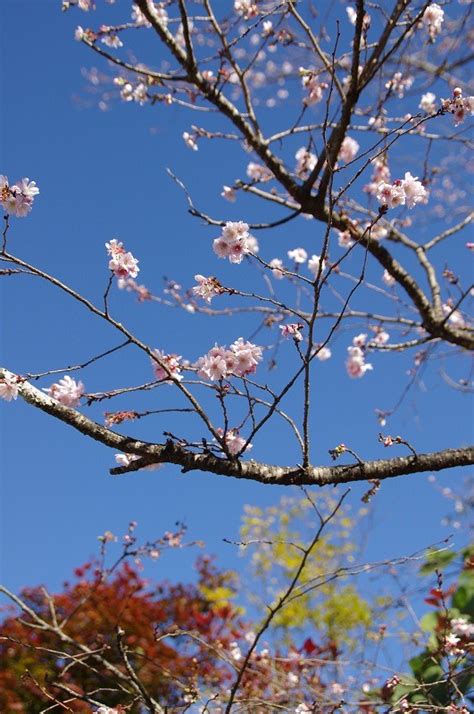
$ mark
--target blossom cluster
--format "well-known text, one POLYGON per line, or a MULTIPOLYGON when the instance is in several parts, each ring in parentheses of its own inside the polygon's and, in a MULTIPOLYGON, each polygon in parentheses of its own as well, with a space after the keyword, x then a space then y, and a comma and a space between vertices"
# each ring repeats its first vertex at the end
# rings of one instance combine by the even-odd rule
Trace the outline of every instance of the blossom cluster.
POLYGON ((31 211, 35 196, 39 193, 39 189, 36 185, 35 181, 30 181, 29 178, 23 178, 14 184, 10 185, 6 176, 0 174, 0 203, 7 214, 19 217, 24 217, 31 211))
POLYGON ((307 94, 302 102, 307 106, 311 106, 321 101, 323 96, 323 92, 329 85, 325 82, 320 82, 317 76, 313 72, 300 66, 299 71, 303 88, 306 90, 307 94))
POLYGON ((403 98, 406 90, 410 89, 415 79, 411 76, 403 76, 401 72, 396 72, 390 80, 389 79, 385 85, 385 88, 394 93, 397 94, 398 98, 403 98))
POLYGON ((138 262, 130 252, 127 253, 122 243, 114 239, 104 245, 110 258, 108 266, 117 278, 133 278, 137 277, 139 271, 138 262))
POLYGON ((453 114, 454 121, 456 126, 464 122, 465 116, 474 114, 474 96, 464 97, 463 98, 462 89, 457 86, 453 91, 453 95, 451 99, 441 100, 443 110, 453 114))
POLYGON ((254 373, 258 364, 262 359, 262 348, 240 337, 227 349, 223 346, 216 345, 210 349, 208 353, 198 359, 195 365, 198 375, 211 381, 221 380, 231 375, 242 377, 254 373))
POLYGON ((192 288, 193 294, 200 297, 208 303, 210 303, 213 297, 215 297, 221 294, 225 291, 218 279, 212 276, 207 277, 197 274, 194 277, 198 284, 192 288))
POLYGON ((171 378, 178 381, 184 379, 180 373, 182 369, 181 356, 174 354, 166 354, 158 349, 152 351, 155 358, 151 359, 152 366, 156 379, 160 381, 171 381, 171 378))
POLYGON ((303 340, 303 336, 300 330, 305 326, 300 323, 288 323, 290 324, 281 325, 279 328, 281 332, 281 336, 284 338, 291 338, 297 342, 303 340))
POLYGON ((17 376, 7 370, 4 370, 3 375, 0 379, 0 398, 7 401, 16 400, 18 395, 18 389, 19 385, 17 376))
POLYGON ((397 179, 391 184, 383 182, 378 185, 376 195, 380 205, 389 209, 404 205, 411 209, 418 203, 427 203, 428 194, 422 183, 417 178, 412 176, 410 172, 406 172, 404 180, 397 179))
POLYGON ((245 19, 250 19, 258 15, 258 10, 257 3, 252 0, 235 0, 234 5, 234 11, 245 19))
POLYGON ((84 385, 81 381, 77 382, 68 375, 65 375, 64 377, 44 390, 51 398, 63 405, 69 407, 77 407, 85 391, 84 385))
MULTIPOLYGON (((246 443, 246 439, 240 436, 238 428, 233 428, 228 430, 225 436, 224 440, 227 448, 230 453, 234 455, 240 452, 243 448, 246 443)), ((217 431, 220 436, 224 436, 224 432, 220 427, 217 431)), ((246 450, 250 450, 252 448, 252 444, 249 443, 246 448, 246 450)))
POLYGON ((435 40, 436 36, 440 33, 444 19, 444 11, 438 4, 432 3, 426 8, 422 17, 422 23, 427 29, 431 41, 435 40))
POLYGON ((244 256, 249 253, 258 251, 258 245, 254 237, 250 235, 248 224, 242 221, 236 222, 226 222, 220 237, 215 239, 213 243, 213 249, 217 256, 221 258, 228 258, 230 262, 237 264, 241 263, 244 256))
POLYGON ((348 357, 346 361, 346 367, 348 375, 352 378, 362 378, 366 372, 373 369, 372 364, 365 362, 365 347, 367 338, 367 334, 361 334, 355 337, 354 337, 352 345, 348 347, 348 357))

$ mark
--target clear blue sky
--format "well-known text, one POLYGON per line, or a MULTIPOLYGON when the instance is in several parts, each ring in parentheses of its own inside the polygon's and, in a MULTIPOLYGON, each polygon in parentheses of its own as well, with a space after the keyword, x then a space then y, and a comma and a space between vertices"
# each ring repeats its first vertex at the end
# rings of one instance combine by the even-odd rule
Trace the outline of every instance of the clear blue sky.
MULTIPOLYGON (((231 182, 243 169, 242 159, 233 154, 223 160, 223 144, 203 144, 197 154, 186 149, 180 135, 195 121, 205 126, 207 118, 179 110, 115 104, 109 112, 99 112, 81 74, 81 67, 107 68, 72 38, 76 24, 90 25, 99 20, 78 12, 61 14, 58 0, 3 0, 0 7, 2 68, 1 87, 1 171, 13 179, 28 175, 41 189, 30 218, 12 221, 10 249, 99 301, 107 278, 104 243, 116 236, 141 259, 140 281, 159 293, 164 275, 191 286, 195 272, 236 278, 235 268, 218 261, 209 248, 215 232, 187 214, 183 195, 164 172, 169 166, 189 185, 197 204, 205 211, 227 219, 262 220, 261 208, 253 203, 231 206, 219 197, 222 184, 231 182)), ((107 529, 123 534, 130 519, 137 520, 142 538, 155 538, 179 520, 187 522, 191 539, 204 539, 208 551, 216 553, 224 564, 240 567, 235 552, 222 538, 236 539, 243 504, 275 504, 288 489, 264 486, 198 473, 182 474, 170 464, 158 472, 112 477, 107 472, 113 464, 113 452, 19 401, 1 405, 1 580, 12 589, 41 582, 55 590, 74 568, 96 551, 97 535, 107 529)), ((2 279, 2 364, 18 373, 35 372, 79 362, 120 342, 112 332, 64 296, 31 277, 2 279)), ((393 406, 405 385, 409 357, 374 356, 375 369, 362 380, 348 380, 343 367, 345 347, 360 327, 355 325, 335 344, 335 358, 318 366, 318 405, 313 418, 315 461, 328 463, 327 450, 343 440, 368 459, 387 455, 377 443, 378 426, 372 409, 393 406)), ((367 558, 380 559, 410 553, 448 535, 439 523, 448 506, 421 474, 386 482, 377 497, 367 558)), ((219 320, 172 311, 150 303, 138 305, 131 296, 113 291, 112 312, 152 345, 195 359, 216 341, 229 343, 242 334, 247 337, 255 327, 253 319, 219 320)), ((472 411, 467 397, 443 384, 436 365, 425 374, 424 389, 413 389, 386 431, 402 433, 422 452, 470 442, 472 411)), ((82 376, 88 391, 98 391, 150 379, 149 362, 133 350, 85 371, 82 376)), ((320 240, 303 220, 259 237, 265 256, 285 255, 287 250, 300 244, 317 253, 320 240)), ((265 461, 290 463, 295 457, 293 446, 287 445, 288 432, 277 423, 262 436, 253 456, 265 461)), ((191 554, 178 552, 146 570, 151 577, 191 578, 191 554)), ((147 420, 129 431, 158 442, 164 429, 178 429, 178 420, 147 420)), ((99 419, 105 409, 134 408, 136 404, 126 400, 88 410, 99 419)), ((460 485, 463 473, 453 470, 438 478, 443 485, 460 485)), ((349 498, 356 509, 365 485, 355 485, 349 498)), ((152 408, 154 396, 138 402, 152 408)), ((285 107, 281 108, 276 126, 284 117, 285 107)))

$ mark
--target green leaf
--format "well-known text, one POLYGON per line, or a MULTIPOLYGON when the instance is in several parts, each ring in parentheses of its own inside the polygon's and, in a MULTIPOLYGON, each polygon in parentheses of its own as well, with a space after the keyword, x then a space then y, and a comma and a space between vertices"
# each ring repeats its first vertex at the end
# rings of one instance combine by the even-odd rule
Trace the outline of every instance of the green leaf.
POLYGON ((458 554, 454 551, 450 550, 435 550, 428 552, 426 561, 420 568, 420 573, 423 575, 428 574, 437 570, 443 570, 452 560, 456 558, 458 554))

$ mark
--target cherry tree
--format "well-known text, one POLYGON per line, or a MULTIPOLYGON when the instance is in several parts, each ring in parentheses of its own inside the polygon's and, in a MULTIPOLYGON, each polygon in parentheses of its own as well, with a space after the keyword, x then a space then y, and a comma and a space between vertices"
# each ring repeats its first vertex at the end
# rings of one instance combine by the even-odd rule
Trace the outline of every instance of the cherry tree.
MULTIPOLYGON (((139 261, 118 238, 105 243, 104 271, 109 270, 102 300, 93 302, 76 289, 15 253, 15 220, 27 217, 40 191, 35 181, 0 179, 5 222, 1 257, 3 275, 27 273, 50 283, 114 329, 123 340, 116 348, 94 355, 85 363, 40 374, 17 374, 14 363, 1 370, 0 396, 9 401, 19 398, 118 452, 114 474, 173 463, 185 470, 199 470, 267 483, 320 485, 380 479, 473 464, 473 449, 459 444, 439 452, 419 453, 407 436, 380 434, 382 446, 403 448, 406 454, 371 461, 359 457, 356 444, 327 444, 333 460, 348 456, 348 465, 315 465, 311 455, 311 415, 317 407, 314 397, 324 360, 332 359, 332 344, 351 320, 364 321, 367 330, 349 339, 340 379, 369 379, 373 370, 392 370, 391 361, 404 351, 414 356, 407 390, 443 344, 451 357, 464 362, 474 343, 472 327, 466 312, 473 291, 446 263, 452 241, 461 238, 473 218, 458 186, 467 167, 470 144, 463 127, 474 106, 463 75, 469 56, 461 37, 470 9, 454 4, 395 2, 389 9, 360 2, 346 8, 347 15, 322 24, 310 2, 235 2, 233 8, 214 7, 210 0, 194 3, 137 1, 120 24, 76 28, 75 39, 103 58, 113 75, 106 96, 147 107, 157 105, 165 122, 167 107, 177 105, 201 119, 181 136, 187 150, 204 152, 206 140, 241 147, 247 164, 245 175, 233 180, 231 169, 221 197, 239 203, 240 221, 214 217, 197 208, 183 181, 172 174, 197 222, 196 234, 211 226, 212 243, 203 252, 195 284, 184 290, 171 280, 161 296, 138 282, 139 261), (170 354, 141 340, 110 307, 111 294, 118 288, 162 305, 209 316, 240 316, 237 333, 230 326, 227 344, 213 344, 211 326, 208 352, 202 356, 170 354), (166 386, 177 396, 175 410, 194 414, 178 434, 166 433, 163 443, 149 443, 114 429, 147 416, 133 407, 137 392, 166 386), (148 383, 102 393, 88 393, 80 370, 118 350, 137 348, 150 363, 148 383), (259 435, 276 419, 283 419, 300 452, 299 462, 267 464, 258 460, 259 435), (284 255, 274 256, 266 234, 291 221, 295 228, 302 221, 312 222, 314 254, 294 242, 284 255), (440 232, 430 230, 432 194, 440 193, 439 175, 453 187, 457 218, 440 232), (112 399, 126 394, 130 408, 107 412, 105 426, 88 417, 86 407, 103 398, 112 399), (138 58, 142 33, 151 35, 159 51, 158 67, 124 59, 128 46, 138 58), (274 111, 291 96, 298 96, 298 110, 286 127, 280 127, 274 111), (257 342, 239 336, 245 315, 261 319, 257 342), (260 201, 261 223, 245 221, 246 198, 260 201), (249 269, 260 273, 264 288, 260 293, 243 288, 249 269), (222 284, 218 258, 235 267, 231 284, 222 284), (291 392, 300 403, 296 414, 286 413, 285 400, 291 392), (264 219, 270 204, 281 209, 277 220, 264 219), (53 374, 60 377, 42 388, 35 385, 53 374), (413 158, 399 169, 401 150, 413 158), (275 365, 278 352, 278 369, 268 376, 263 367, 275 365), (424 221, 427 238, 419 240, 419 224, 424 221), (433 145, 442 147, 432 160, 430 151, 433 145), (200 124, 212 117, 212 129, 200 124), (264 237, 261 250, 256 235, 264 237)), ((63 2, 63 10, 95 10, 93 1, 63 2)), ((457 389, 470 390, 469 378, 456 380, 444 375, 457 389)), ((390 411, 378 410, 380 426, 390 424, 390 411)), ((465 242, 466 259, 474 244, 465 242)))

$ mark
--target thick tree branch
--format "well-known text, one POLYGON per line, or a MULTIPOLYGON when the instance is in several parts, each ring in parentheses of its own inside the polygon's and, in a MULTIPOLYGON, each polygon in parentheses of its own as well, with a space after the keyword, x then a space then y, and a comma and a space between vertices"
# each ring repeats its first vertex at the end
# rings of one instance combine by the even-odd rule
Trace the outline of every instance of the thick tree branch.
MULTIPOLYGON (((319 486, 377 479, 382 480, 410 474, 433 471, 474 464, 474 447, 455 448, 436 452, 336 466, 309 466, 303 469, 299 466, 279 466, 252 461, 242 461, 220 458, 211 453, 194 453, 171 441, 164 444, 157 444, 141 441, 128 436, 121 435, 95 422, 76 410, 62 405, 25 381, 19 385, 19 394, 26 402, 64 422, 88 437, 125 453, 131 453, 142 457, 126 467, 111 468, 111 474, 120 474, 137 470, 151 464, 162 463, 171 463, 182 467, 183 472, 195 470, 210 472, 219 475, 280 485, 315 485, 319 486)), ((0 379, 4 374, 4 370, 0 368, 0 379)))

